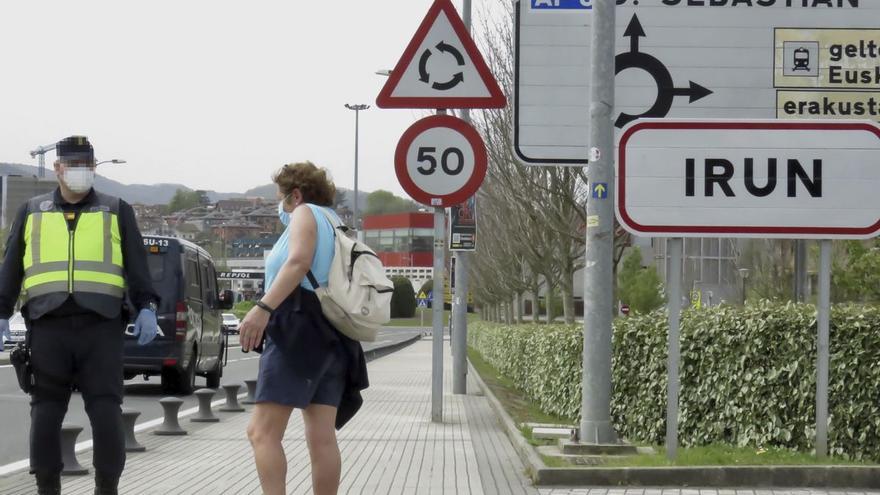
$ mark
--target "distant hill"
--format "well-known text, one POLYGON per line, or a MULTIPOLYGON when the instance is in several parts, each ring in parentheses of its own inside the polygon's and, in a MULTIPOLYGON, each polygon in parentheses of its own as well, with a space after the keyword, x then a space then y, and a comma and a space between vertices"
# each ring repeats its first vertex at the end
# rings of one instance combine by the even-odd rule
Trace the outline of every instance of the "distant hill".
MULTIPOLYGON (((151 185, 137 184, 128 185, 97 175, 95 185, 96 189, 102 192, 119 197, 130 203, 150 205, 169 203, 177 190, 182 189, 190 192, 194 189, 182 184, 172 183, 155 184, 151 185)), ((224 193, 213 191, 207 191, 209 199, 213 202, 223 199, 246 197, 260 197, 270 200, 276 199, 277 188, 274 182, 248 190, 243 193, 224 193)), ((38 172, 37 167, 21 164, 0 163, 0 175, 11 175, 36 176, 38 172)), ((345 197, 344 204, 351 208, 352 191, 340 187, 345 197)), ((359 206, 363 209, 366 203, 367 192, 359 191, 359 206)), ((46 176, 54 179, 54 170, 47 166, 46 176)))

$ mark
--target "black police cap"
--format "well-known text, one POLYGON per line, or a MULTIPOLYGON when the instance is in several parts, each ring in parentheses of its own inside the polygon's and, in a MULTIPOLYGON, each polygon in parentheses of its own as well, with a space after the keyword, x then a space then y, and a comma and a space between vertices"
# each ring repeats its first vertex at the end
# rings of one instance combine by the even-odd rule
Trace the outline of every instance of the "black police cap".
POLYGON ((56 154, 59 160, 94 161, 94 151, 86 136, 71 136, 59 141, 56 145, 56 154))

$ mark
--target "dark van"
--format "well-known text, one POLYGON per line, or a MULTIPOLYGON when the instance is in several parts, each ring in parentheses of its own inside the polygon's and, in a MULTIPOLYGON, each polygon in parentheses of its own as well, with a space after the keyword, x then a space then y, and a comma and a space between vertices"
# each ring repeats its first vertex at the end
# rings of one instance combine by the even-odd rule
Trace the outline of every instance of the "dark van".
POLYGON ((159 333, 154 341, 144 346, 138 345, 136 337, 132 336, 133 324, 128 325, 124 349, 124 371, 126 380, 138 375, 151 376, 160 375, 163 391, 190 394, 194 389, 196 375, 205 376, 208 388, 218 388, 223 371, 226 342, 222 329, 221 310, 232 307, 232 291, 217 292, 217 277, 213 261, 208 252, 193 243, 177 238, 158 236, 145 236, 143 240, 153 285, 161 300, 158 310, 159 333))

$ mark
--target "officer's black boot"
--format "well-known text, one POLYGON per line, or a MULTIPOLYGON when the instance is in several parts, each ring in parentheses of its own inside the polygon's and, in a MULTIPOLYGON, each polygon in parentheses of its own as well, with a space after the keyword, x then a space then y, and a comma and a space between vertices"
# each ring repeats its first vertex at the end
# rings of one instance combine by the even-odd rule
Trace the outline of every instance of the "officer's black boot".
POLYGON ((101 474, 96 472, 95 481, 95 495, 118 495, 118 486, 119 478, 114 478, 106 477, 101 474))
POLYGON ((61 487, 60 474, 54 474, 36 473, 35 477, 37 483, 38 495, 61 495, 61 487))

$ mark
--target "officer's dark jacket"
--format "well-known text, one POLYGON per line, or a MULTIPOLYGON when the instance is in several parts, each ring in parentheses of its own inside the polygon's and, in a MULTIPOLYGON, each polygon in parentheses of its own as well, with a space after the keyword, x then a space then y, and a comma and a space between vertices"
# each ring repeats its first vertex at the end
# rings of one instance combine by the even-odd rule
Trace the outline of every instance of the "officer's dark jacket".
MULTIPOLYGON (((98 194, 93 189, 80 203, 72 204, 65 201, 59 188, 53 193, 33 199, 21 207, 16 216, 8 237, 4 262, 0 268, 0 319, 8 319, 12 314, 21 289, 24 273, 23 261, 24 249, 24 227, 28 213, 28 203, 47 201, 53 201, 58 209, 64 212, 80 213, 117 198, 98 194)), ((123 259, 124 276, 128 287, 128 292, 136 309, 140 310, 159 299, 152 286, 141 235, 137 226, 134 212, 130 205, 119 198, 118 203, 118 221, 123 259)), ((118 318, 123 307, 118 298, 97 294, 88 294, 89 301, 83 301, 80 295, 50 294, 34 298, 28 302, 23 312, 30 320, 46 315, 57 316, 96 313, 106 318, 118 318)), ((75 225, 75 221, 68 223, 70 229, 75 225)))

